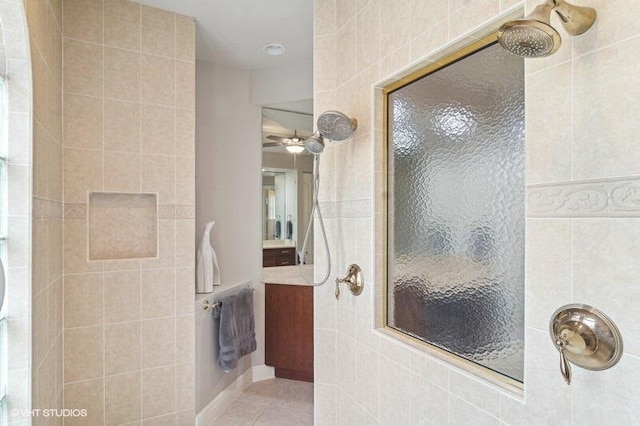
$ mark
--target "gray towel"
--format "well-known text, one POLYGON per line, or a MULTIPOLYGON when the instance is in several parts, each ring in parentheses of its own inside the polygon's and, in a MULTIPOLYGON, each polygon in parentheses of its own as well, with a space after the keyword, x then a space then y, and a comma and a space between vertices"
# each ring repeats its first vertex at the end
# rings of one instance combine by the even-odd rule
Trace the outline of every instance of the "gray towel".
POLYGON ((219 339, 220 353, 219 360, 219 364, 226 373, 236 368, 239 359, 246 355, 251 353, 256 350, 257 345, 255 337, 255 325, 253 307, 253 290, 249 288, 240 290, 238 293, 220 299, 221 305, 219 311, 220 318, 219 339))

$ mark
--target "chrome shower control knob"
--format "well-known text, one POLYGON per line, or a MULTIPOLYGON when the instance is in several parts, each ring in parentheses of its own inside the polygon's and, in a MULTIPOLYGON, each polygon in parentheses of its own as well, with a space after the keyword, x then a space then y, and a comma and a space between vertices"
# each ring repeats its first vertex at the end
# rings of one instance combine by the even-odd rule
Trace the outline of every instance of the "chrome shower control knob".
POLYGON ((622 336, 612 320, 599 310, 590 306, 581 304, 571 304, 564 306, 555 312, 550 322, 549 329, 552 340, 560 353, 560 367, 561 373, 567 384, 571 383, 571 363, 583 368, 591 370, 602 370, 607 369, 615 365, 622 355, 623 349, 622 336))
POLYGON ((362 293, 364 286, 364 281, 361 269, 357 264, 353 264, 349 266, 347 274, 344 278, 340 278, 336 279, 336 289, 335 293, 336 299, 339 299, 340 292, 339 285, 344 283, 348 285, 350 290, 353 295, 359 295, 362 293))

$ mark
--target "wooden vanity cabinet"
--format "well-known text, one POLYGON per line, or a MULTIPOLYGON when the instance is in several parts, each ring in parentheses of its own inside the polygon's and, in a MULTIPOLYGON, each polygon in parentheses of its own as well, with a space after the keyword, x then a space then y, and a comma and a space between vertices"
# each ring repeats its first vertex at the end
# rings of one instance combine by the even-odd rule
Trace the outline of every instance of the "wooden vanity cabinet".
POLYGON ((263 267, 286 266, 294 265, 297 263, 295 261, 296 251, 294 247, 287 248, 275 248, 263 249, 263 267))
POLYGON ((313 303, 313 287, 292 285, 274 284, 266 283, 265 288, 265 364, 275 367, 275 377, 312 382, 314 377, 313 368, 314 363, 313 350, 313 320, 314 316, 313 303))

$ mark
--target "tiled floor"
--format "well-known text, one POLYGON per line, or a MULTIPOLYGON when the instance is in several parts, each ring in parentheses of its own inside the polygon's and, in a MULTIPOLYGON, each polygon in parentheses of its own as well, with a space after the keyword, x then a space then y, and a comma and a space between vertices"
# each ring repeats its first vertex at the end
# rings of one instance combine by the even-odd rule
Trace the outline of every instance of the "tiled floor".
POLYGON ((282 425, 297 426, 313 425, 313 384, 304 382, 276 378, 254 383, 230 405, 224 413, 214 421, 214 426, 282 425))

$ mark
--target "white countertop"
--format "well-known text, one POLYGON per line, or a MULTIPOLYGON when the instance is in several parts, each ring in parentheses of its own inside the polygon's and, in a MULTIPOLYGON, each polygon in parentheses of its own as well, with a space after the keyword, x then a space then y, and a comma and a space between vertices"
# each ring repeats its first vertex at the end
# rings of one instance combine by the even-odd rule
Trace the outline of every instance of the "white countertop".
POLYGON ((286 248, 295 248, 296 246, 296 241, 294 240, 289 239, 287 240, 263 240, 263 249, 267 249, 286 248))
MULTIPOLYGON (((307 285, 302 277, 300 273, 300 268, 297 264, 293 266, 283 266, 263 268, 263 283, 276 284, 299 285, 307 285)), ((314 269, 312 264, 308 265, 304 265, 303 267, 305 274, 308 278, 313 279, 314 269)))

